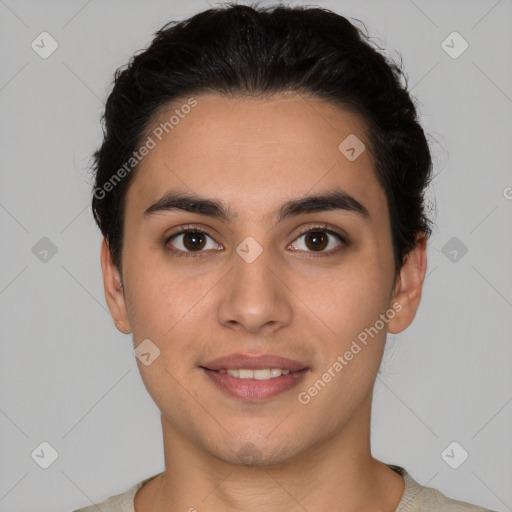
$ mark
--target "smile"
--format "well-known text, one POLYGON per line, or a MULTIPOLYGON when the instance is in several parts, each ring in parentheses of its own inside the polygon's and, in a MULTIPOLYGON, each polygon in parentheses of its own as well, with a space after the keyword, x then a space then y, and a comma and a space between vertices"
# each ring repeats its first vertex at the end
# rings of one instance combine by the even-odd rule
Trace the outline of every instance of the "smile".
POLYGON ((219 373, 223 374, 227 374, 233 377, 241 379, 247 379, 266 380, 278 377, 289 374, 291 370, 285 370, 277 368, 273 368, 271 369, 259 369, 255 370, 249 369, 220 369, 219 373))

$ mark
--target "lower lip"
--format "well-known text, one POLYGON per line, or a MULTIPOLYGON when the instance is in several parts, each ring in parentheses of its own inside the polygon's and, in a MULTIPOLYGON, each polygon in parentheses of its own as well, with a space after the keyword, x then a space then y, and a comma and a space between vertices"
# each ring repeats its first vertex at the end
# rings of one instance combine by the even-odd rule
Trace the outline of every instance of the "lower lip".
POLYGON ((304 377, 308 370, 306 369, 296 372, 290 372, 289 374, 265 380, 249 379, 241 379, 222 373, 202 368, 204 372, 221 390, 232 396, 246 401, 255 402, 263 401, 276 396, 295 387, 304 377))

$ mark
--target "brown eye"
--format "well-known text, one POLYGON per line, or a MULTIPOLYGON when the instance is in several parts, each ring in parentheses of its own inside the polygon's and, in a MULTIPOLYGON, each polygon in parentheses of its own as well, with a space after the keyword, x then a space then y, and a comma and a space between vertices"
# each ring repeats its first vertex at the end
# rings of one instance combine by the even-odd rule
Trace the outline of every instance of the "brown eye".
POLYGON ((345 245, 345 239, 339 234, 331 230, 317 227, 316 228, 310 229, 301 234, 291 245, 294 251, 316 252, 318 253, 325 252, 327 253, 339 246, 345 245), (303 239, 305 240, 300 243, 296 241, 303 239), (336 244, 335 239, 339 242, 336 244))
POLYGON ((188 250, 194 250, 203 248, 205 244, 205 238, 202 233, 194 231, 190 231, 183 234, 183 243, 184 247, 188 250))
POLYGON ((166 246, 171 245, 170 250, 177 255, 188 255, 191 253, 200 253, 206 251, 202 249, 219 249, 220 246, 214 242, 212 238, 205 232, 195 229, 183 229, 166 240, 166 246), (209 247, 208 245, 209 239, 211 241, 209 247))
POLYGON ((326 236, 325 232, 319 231, 311 231, 305 235, 306 244, 309 249, 314 250, 323 250, 328 244, 328 236, 326 236))

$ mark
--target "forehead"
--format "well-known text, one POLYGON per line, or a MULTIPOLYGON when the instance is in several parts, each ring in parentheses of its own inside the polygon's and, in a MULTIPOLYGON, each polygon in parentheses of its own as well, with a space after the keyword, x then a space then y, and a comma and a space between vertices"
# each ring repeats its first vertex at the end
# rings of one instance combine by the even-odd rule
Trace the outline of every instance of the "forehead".
POLYGON ((365 124, 360 116, 325 101, 293 93, 280 95, 265 99, 245 98, 228 98, 214 93, 195 96, 196 105, 192 108, 180 108, 187 104, 187 97, 162 109, 150 124, 145 137, 150 137, 155 144, 139 165, 127 195, 127 203, 140 210, 159 199, 166 192, 174 190, 205 196, 224 198, 237 218, 264 207, 269 216, 273 205, 277 208, 284 200, 341 187, 357 199, 369 203, 368 209, 383 207, 385 197, 376 177, 365 124))

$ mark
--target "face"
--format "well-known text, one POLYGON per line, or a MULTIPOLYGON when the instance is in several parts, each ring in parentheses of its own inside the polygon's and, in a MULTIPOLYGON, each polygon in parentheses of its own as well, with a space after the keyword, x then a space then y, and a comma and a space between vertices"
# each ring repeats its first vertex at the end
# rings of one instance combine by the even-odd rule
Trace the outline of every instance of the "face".
MULTIPOLYGON (((126 195, 122 263, 123 294, 117 286, 120 276, 103 244, 102 261, 107 301, 119 331, 132 332, 135 348, 144 341, 147 365, 137 361, 146 388, 161 411, 164 435, 187 443, 226 462, 239 463, 246 452, 263 464, 278 464, 304 454, 315 446, 368 428, 371 395, 387 332, 401 332, 412 320, 419 302, 425 269, 424 243, 419 243, 395 280, 390 224, 385 193, 377 181, 370 151, 366 148, 354 159, 361 146, 354 146, 356 139, 369 148, 364 122, 357 115, 317 99, 285 94, 265 100, 231 99, 213 94, 196 96, 197 105, 157 142, 138 168, 126 195), (350 135, 355 152, 340 144, 350 135), (179 195, 194 196, 189 201, 178 201, 179 195)), ((167 121, 179 105, 175 104, 154 120, 154 128, 167 121)))

